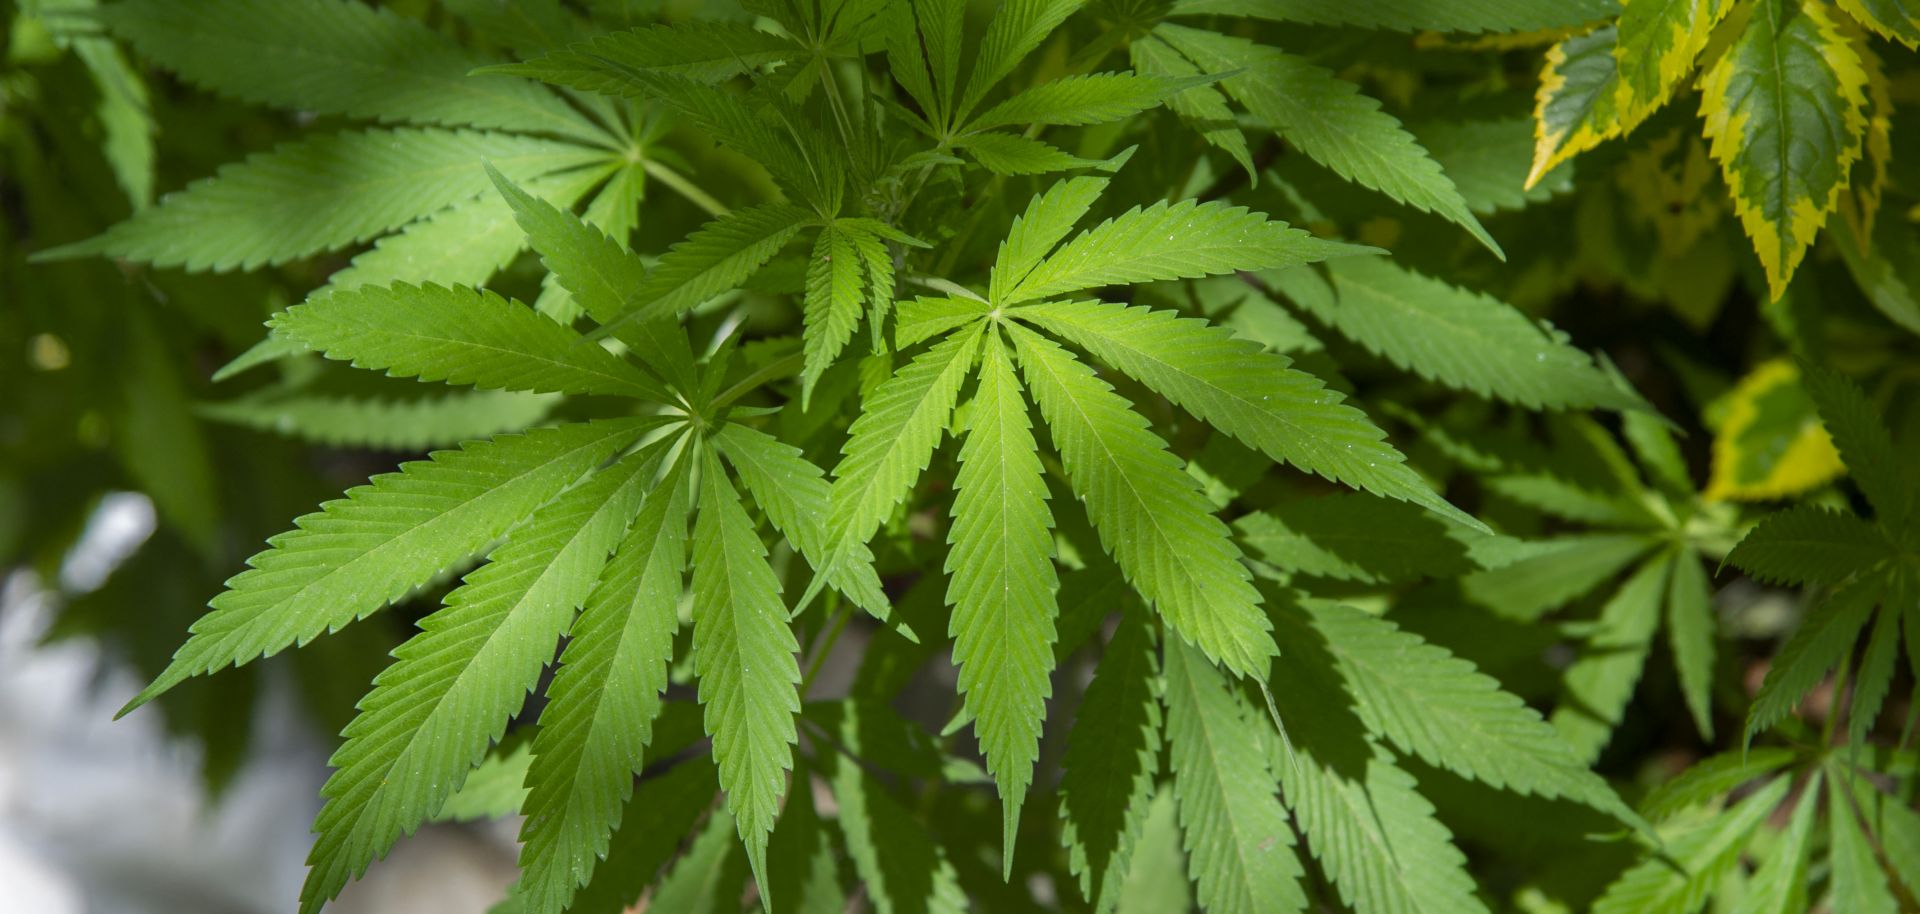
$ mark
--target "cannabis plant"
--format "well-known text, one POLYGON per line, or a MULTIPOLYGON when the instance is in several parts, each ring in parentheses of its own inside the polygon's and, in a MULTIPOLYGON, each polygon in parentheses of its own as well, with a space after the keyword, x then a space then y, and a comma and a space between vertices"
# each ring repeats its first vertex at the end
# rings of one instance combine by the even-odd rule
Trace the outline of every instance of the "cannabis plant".
POLYGON ((1293 911, 1903 911, 1920 902, 1913 683, 1920 656, 1920 434, 1920 176, 1896 102, 1916 96, 1920 15, 1891 0, 1011 0, 756 0, 691 4, 474 0, 43 0, 14 4, 0 125, 21 203, 9 246, 14 427, 41 429, 0 486, 56 562, 100 491, 148 491, 164 528, 104 589, 70 593, 58 632, 124 644, 152 678, 121 713, 155 702, 188 732, 244 746, 233 698, 191 698, 200 678, 290 653, 314 718, 338 734, 299 909, 316 913, 424 824, 515 817, 520 876, 495 911, 1293 911), (170 604, 199 618, 148 632, 139 588, 167 566, 192 568, 170 604), (286 528, 284 505, 347 485, 286 528), (1701 125, 1676 111, 1697 90, 1701 125))

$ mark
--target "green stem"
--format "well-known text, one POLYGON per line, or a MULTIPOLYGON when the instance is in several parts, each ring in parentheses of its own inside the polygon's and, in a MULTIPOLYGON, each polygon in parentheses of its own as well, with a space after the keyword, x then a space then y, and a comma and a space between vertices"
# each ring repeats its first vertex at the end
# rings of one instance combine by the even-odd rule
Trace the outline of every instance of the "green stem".
POLYGON ((836 644, 838 639, 849 623, 851 616, 851 609, 843 604, 836 612, 824 637, 799 686, 799 694, 804 697, 836 644))
POLYGON ((804 354, 797 352, 764 366, 716 396, 709 405, 710 411, 716 412, 748 392, 772 380, 791 375, 798 372, 804 365, 804 354))
POLYGON ((649 159, 643 161, 643 168, 648 175, 673 189, 708 214, 716 218, 728 215, 732 210, 686 178, 664 164, 649 159))

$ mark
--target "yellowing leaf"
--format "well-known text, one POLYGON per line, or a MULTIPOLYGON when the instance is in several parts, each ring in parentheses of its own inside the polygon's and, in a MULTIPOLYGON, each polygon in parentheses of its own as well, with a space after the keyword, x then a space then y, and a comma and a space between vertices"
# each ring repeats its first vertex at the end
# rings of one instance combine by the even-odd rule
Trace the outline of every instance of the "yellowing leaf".
POLYGON ((1864 156, 1854 165, 1848 190, 1839 200, 1839 211, 1863 255, 1870 252, 1869 242, 1887 183, 1892 154, 1891 143, 1891 117, 1893 109, 1890 87, 1881 58, 1862 42, 1858 48, 1867 78, 1866 91, 1868 106, 1864 156))
POLYGON ((1868 79, 1858 54, 1843 37, 1827 7, 1811 0, 1761 0, 1731 47, 1702 79, 1702 114, 1714 157, 1720 162, 1737 212, 1766 272, 1771 298, 1777 300, 1846 186, 1853 163, 1860 156, 1867 124, 1865 91, 1868 79))
POLYGON ((1536 96, 1534 157, 1525 185, 1529 189, 1559 164, 1609 138, 1621 135, 1625 129, 1617 115, 1617 102, 1621 80, 1614 55, 1619 31, 1611 24, 1559 42, 1549 49, 1536 96))
POLYGON ((1708 499, 1760 500, 1785 497, 1806 491, 1837 477, 1844 470, 1840 458, 1819 418, 1813 402, 1799 382, 1799 370, 1786 360, 1773 360, 1754 370, 1729 394, 1726 417, 1715 435, 1711 476, 1705 494, 1708 499))
POLYGON ((1615 101, 1622 132, 1629 130, 1669 100, 1676 86, 1691 72, 1713 28, 1733 4, 1732 0, 1627 0, 1617 24, 1617 43, 1612 52, 1619 73, 1615 83, 1615 101))
POLYGON ((1854 18, 1881 35, 1904 44, 1910 49, 1920 47, 1920 3, 1915 0, 1838 0, 1840 7, 1854 18))

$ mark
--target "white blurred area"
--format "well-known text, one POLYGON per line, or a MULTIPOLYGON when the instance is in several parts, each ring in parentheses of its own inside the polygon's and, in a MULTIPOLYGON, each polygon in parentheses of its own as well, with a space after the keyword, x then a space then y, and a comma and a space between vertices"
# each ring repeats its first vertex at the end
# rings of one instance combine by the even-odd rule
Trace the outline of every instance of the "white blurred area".
MULTIPOLYGON (((296 910, 328 750, 310 731, 284 682, 264 676, 248 759, 221 797, 210 798, 198 773, 198 747, 169 738, 152 706, 117 722, 111 716, 143 684, 84 639, 37 646, 57 607, 34 575, 20 571, 0 581, 0 914, 277 914, 296 910)), ((336 914, 480 914, 500 898, 513 873, 512 827, 485 829, 433 826, 406 840, 327 910, 336 914)), ((119 493, 106 498, 61 572, 63 586, 82 591, 96 587, 153 532, 152 505, 140 494, 119 493)))

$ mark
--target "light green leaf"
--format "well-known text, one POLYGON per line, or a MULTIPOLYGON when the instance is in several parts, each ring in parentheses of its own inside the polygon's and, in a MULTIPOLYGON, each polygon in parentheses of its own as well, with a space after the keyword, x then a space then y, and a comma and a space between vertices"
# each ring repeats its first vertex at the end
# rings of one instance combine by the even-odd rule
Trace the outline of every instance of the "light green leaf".
POLYGON ((452 392, 424 399, 381 399, 299 394, 281 395, 252 395, 233 400, 197 404, 194 412, 203 418, 333 446, 408 452, 454 446, 464 441, 522 430, 540 421, 552 410, 559 397, 512 392, 452 392))
POLYGON ((1002 796, 1004 820, 1003 871, 1010 872, 1020 811, 1032 779, 1054 662, 1057 577, 1053 568, 1052 517, 1046 506, 1047 490, 1024 398, 1002 342, 994 332, 983 347, 979 384, 973 397, 957 476, 945 570, 950 576, 946 600, 953 608, 948 634, 954 638, 953 661, 959 668, 958 685, 988 767, 1002 796))
POLYGON ((1845 188, 1852 164, 1861 155, 1867 125, 1865 89, 1868 78, 1858 56, 1823 4, 1809 0, 1758 0, 1738 38, 1701 80, 1702 113, 1713 156, 1721 163, 1735 208, 1765 270, 1771 298, 1778 299, 1845 188))
POLYGON ((1650 550, 1653 543, 1647 536, 1604 534, 1572 536, 1528 543, 1528 554, 1513 562, 1462 578, 1462 590, 1473 602, 1504 617, 1528 622, 1585 594, 1650 550))
POLYGON ((1376 252, 1367 247, 1323 240, 1259 213, 1213 200, 1205 203, 1189 200, 1173 204, 1161 202, 1144 209, 1137 207, 1084 232, 1062 246, 1011 287, 997 304, 1010 305, 1100 286, 1139 283, 1281 267, 1376 252))
POLYGON ((1127 118, 1153 107, 1174 95, 1196 86, 1207 85, 1216 79, 1211 76, 1163 77, 1145 76, 1122 72, 1112 72, 1063 77, 1028 89, 988 109, 966 125, 966 132, 974 133, 1008 125, 1049 125, 1082 126, 1109 123, 1127 118))
POLYGON ((487 62, 420 23, 387 10, 345 0, 204 0, 187 8, 165 0, 133 0, 104 7, 107 25, 140 52, 195 86, 242 100, 295 110, 390 121, 559 133, 590 140, 603 139, 601 132, 552 94, 508 78, 468 75, 474 68, 487 62))
POLYGON ((1022 373, 1045 419, 1074 491, 1081 498, 1103 544, 1133 585, 1184 639, 1240 675, 1262 675, 1275 652, 1255 589, 1224 524, 1213 514, 1198 485, 1143 418, 1088 367, 1050 341, 1012 323, 1004 325, 1015 343, 1022 373))
POLYGON ((663 877, 649 901, 649 906, 679 914, 729 914, 738 907, 742 881, 736 845, 729 838, 729 826, 737 824, 727 809, 715 811, 682 857, 675 861, 663 877))
POLYGON ((1108 177, 1082 176, 1056 182, 1043 193, 1031 200, 1023 214, 1015 217, 998 250, 990 281, 989 300, 998 303, 1006 301, 1007 297, 1066 235, 1084 215, 1110 182, 1108 177))
POLYGON ((1157 666, 1152 632, 1135 612, 1125 612, 1088 685, 1068 738, 1059 786, 1062 845, 1069 851, 1069 868, 1078 878, 1081 895, 1100 914, 1115 910, 1140 863, 1134 861, 1152 800, 1160 756, 1161 710, 1156 692, 1157 666))
POLYGON ((228 581, 164 672, 121 710, 122 715, 190 677, 271 655, 363 618, 437 575, 443 569, 483 549, 521 519, 653 424, 642 419, 568 425, 475 443, 400 466, 400 472, 382 475, 295 521, 295 529, 269 539, 269 548, 247 560, 250 568, 228 581))
POLYGON ((1038 174, 1099 165, 1101 160, 1085 159, 1065 152, 1042 141, 1010 133, 989 132, 971 135, 956 141, 956 146, 967 151, 982 167, 995 174, 1009 176, 1038 174))
POLYGON ((1619 386, 1596 366, 1590 355, 1568 344, 1565 335, 1526 316, 1498 299, 1404 269, 1383 258, 1349 258, 1327 264, 1339 299, 1336 308, 1320 315, 1346 336, 1398 366, 1447 386, 1539 409, 1573 409, 1597 407, 1623 410, 1645 408, 1639 397, 1619 386))
POLYGON ((390 376, 475 386, 481 389, 619 395, 667 403, 670 395, 630 364, 532 309, 485 290, 399 284, 338 291, 293 307, 272 318, 274 331, 335 359, 351 362, 355 367, 385 371, 390 376))
POLYGON ((1858 819, 1846 783, 1847 775, 1827 778, 1829 821, 1829 857, 1832 870, 1831 885, 1831 909, 1849 914, 1895 914, 1900 907, 1891 890, 1875 849, 1858 819))
POLYGON ((965 118, 982 99, 1071 14, 1081 7, 1085 0, 1011 0, 998 5, 975 57, 956 117, 965 118))
POLYGON ((533 758, 531 740, 516 739, 511 735, 494 748, 430 818, 431 822, 474 822, 492 820, 520 813, 526 801, 525 777, 533 758))
POLYGON ((853 334, 860 318, 864 283, 863 264, 849 232, 830 224, 820 232, 808 262, 805 297, 803 302, 805 367, 801 375, 803 409, 820 377, 832 364, 853 334))
POLYGON ((717 457, 708 452, 701 470, 699 514, 695 529, 693 588, 693 657, 699 695, 729 811, 734 815, 757 883, 767 904, 764 853, 778 811, 797 736, 795 716, 799 709, 797 644, 780 597, 780 584, 765 560, 767 553, 717 457))
POLYGON ((1682 691, 1698 731, 1704 739, 1713 739, 1712 696, 1716 622, 1711 603, 1710 585, 1697 557, 1689 550, 1676 550, 1666 599, 1667 630, 1682 691))
POLYGON ((1818 807, 1822 774, 1816 770, 1808 780, 1783 835, 1764 857, 1747 885, 1745 896, 1733 910, 1733 914, 1797 914, 1808 909, 1808 874, 1811 845, 1810 838, 1818 807))
POLYGON ((1576 661, 1565 671, 1561 697, 1549 721, 1582 758, 1589 762, 1597 758, 1620 721, 1642 673, 1667 594, 1673 557, 1660 555, 1641 566, 1602 607, 1593 632, 1576 661))
POLYGON ((841 460, 835 471, 828 525, 830 550, 837 556, 854 553, 855 547, 865 543, 908 495, 943 436, 963 382, 969 372, 982 334, 975 328, 952 335, 920 355, 873 391, 850 429, 841 460))
MULTIPOLYGON (((1240 129, 1224 95, 1215 85, 1193 87, 1169 97, 1164 103, 1209 144, 1226 152, 1247 171, 1250 181, 1257 183, 1257 173, 1245 135, 1240 129)), ((1143 75, 1161 77, 1189 77, 1201 74, 1200 68, 1150 32, 1127 43, 1132 67, 1143 75)))
MULTIPOLYGON (((681 457, 656 485, 657 459, 646 459, 637 472, 646 500, 570 630, 570 638, 549 688, 526 779, 529 792, 522 811, 519 895, 530 913, 549 914, 562 910, 608 852, 610 833, 620 827, 667 684, 685 565, 690 459, 681 457)), ((653 821, 631 823, 634 828, 655 828, 653 821)))
POLYGON ((1187 877, 1175 799, 1171 791, 1160 791, 1154 795, 1124 881, 1118 889, 1117 914, 1161 914, 1165 912, 1193 910, 1192 887, 1187 877))
POLYGON ((1260 725, 1234 698, 1226 680, 1200 652, 1178 641, 1168 641, 1165 654, 1165 697, 1170 765, 1190 871, 1202 907, 1213 914, 1304 911, 1307 902, 1299 883, 1302 872, 1287 814, 1274 793, 1275 782, 1259 743, 1246 738, 1246 729, 1260 725))
POLYGON ((1752 780, 1771 774, 1793 763, 1797 757, 1793 750, 1780 747, 1763 747, 1757 749, 1732 751, 1709 757, 1694 764, 1675 777, 1655 787, 1640 803, 1641 812, 1650 820, 1661 823, 1693 808, 1713 803, 1752 780))
POLYGON ((1663 854, 1642 860, 1615 880, 1593 907, 1594 914, 1693 914, 1739 862, 1741 850, 1751 835, 1787 795, 1792 778, 1779 777, 1729 809, 1667 838, 1663 854))
POLYGON ((631 457, 541 508, 447 598, 445 607, 422 621, 420 633, 394 651, 395 661, 377 677, 329 764, 337 770, 320 792, 328 799, 315 822, 316 842, 309 858, 310 872, 302 893, 302 914, 313 914, 404 834, 411 833, 464 779, 536 685, 574 611, 585 602, 609 556, 646 493, 648 461, 631 457))
POLYGON ((739 287, 786 244, 798 232, 808 217, 806 212, 788 204, 774 203, 733 212, 709 223, 667 251, 632 301, 638 304, 602 323, 607 328, 676 316, 716 296, 739 287))
POLYGON ((252 270, 361 242, 479 193, 486 185, 481 161, 488 160, 520 181, 595 162, 603 154, 562 142, 501 134, 433 129, 401 128, 337 133, 289 144, 222 167, 215 176, 197 181, 92 239, 39 253, 40 259, 101 255, 192 271, 252 270))
POLYGON ((1478 523, 1446 502, 1421 480, 1365 414, 1346 404, 1316 376, 1292 368, 1289 359, 1202 320, 1178 317, 1174 312, 1093 302, 1048 303, 1009 311, 1009 315, 1058 334, 1140 381, 1211 425, 1262 451, 1273 459, 1376 494, 1423 505, 1469 525, 1478 523))
POLYGON ((1223 79, 1223 89, 1245 108, 1305 154, 1345 178, 1388 195, 1423 212, 1432 212, 1461 226, 1503 260, 1501 247, 1482 227, 1451 180, 1413 136, 1373 98, 1361 93, 1358 87, 1306 59, 1240 38, 1164 23, 1154 33, 1209 72, 1243 71, 1223 79))

